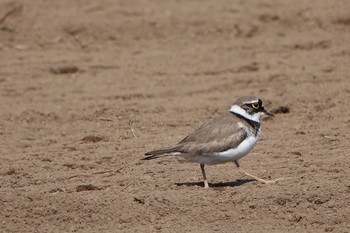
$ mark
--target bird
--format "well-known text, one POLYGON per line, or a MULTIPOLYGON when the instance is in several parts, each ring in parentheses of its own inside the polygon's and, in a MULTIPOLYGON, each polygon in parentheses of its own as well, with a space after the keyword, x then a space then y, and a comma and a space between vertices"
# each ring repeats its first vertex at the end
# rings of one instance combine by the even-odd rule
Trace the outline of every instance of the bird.
POLYGON ((241 174, 265 184, 274 183, 283 178, 272 180, 266 180, 246 172, 241 168, 239 160, 248 154, 255 146, 260 136, 261 130, 261 120, 263 116, 268 116, 273 117, 273 114, 265 109, 261 99, 254 96, 241 96, 230 106, 229 110, 206 122, 175 145, 147 152, 142 160, 151 160, 167 156, 180 157, 189 162, 199 163, 203 178, 204 188, 209 188, 209 186, 205 170, 205 165, 213 165, 231 162, 235 164, 241 174))

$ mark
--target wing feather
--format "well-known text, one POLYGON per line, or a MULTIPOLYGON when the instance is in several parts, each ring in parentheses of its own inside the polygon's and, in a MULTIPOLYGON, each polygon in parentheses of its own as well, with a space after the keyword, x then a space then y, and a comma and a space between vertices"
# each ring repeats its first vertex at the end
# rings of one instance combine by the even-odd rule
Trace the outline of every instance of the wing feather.
POLYGON ((204 124, 191 134, 186 137, 176 145, 179 152, 184 153, 188 153, 187 157, 188 156, 194 156, 204 154, 211 154, 216 152, 220 152, 235 148, 248 136, 246 130, 238 126, 236 120, 232 114, 226 114, 213 119, 204 124))
POLYGON ((186 157, 190 157, 205 154, 209 155, 218 152, 220 152, 235 148, 247 137, 247 133, 245 129, 238 126, 236 116, 230 113, 225 113, 207 122, 201 126, 178 143, 170 147, 152 151, 146 153, 146 159, 152 159, 157 158, 164 155, 168 155, 172 153, 181 153, 186 157))

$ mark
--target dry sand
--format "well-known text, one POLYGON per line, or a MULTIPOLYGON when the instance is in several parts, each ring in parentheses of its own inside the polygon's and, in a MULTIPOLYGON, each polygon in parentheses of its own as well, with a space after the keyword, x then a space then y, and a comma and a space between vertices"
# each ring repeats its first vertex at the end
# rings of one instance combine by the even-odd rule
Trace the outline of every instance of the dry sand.
POLYGON ((161 1, 94 1, 90 0, 30 1, 0 1, 0 232, 338 232, 350 232, 350 142, 350 1, 257 1, 161 1), (173 157, 150 161, 140 161, 146 151, 176 143, 205 121, 227 110, 232 102, 241 95, 256 95, 265 100, 267 109, 289 108, 289 113, 278 113, 274 119, 264 121, 261 139, 251 153, 241 160, 242 168, 263 178, 290 177, 274 185, 263 185, 240 175, 233 164, 211 166, 206 169, 211 188, 204 190, 199 165, 187 163, 173 157))

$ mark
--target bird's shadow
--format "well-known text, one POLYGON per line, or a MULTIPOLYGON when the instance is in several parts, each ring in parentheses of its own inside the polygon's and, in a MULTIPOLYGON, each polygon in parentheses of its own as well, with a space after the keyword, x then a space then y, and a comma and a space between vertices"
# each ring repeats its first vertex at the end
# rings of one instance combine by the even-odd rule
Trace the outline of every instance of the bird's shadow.
MULTIPOLYGON (((233 187, 242 185, 256 180, 252 179, 239 179, 239 180, 227 182, 211 183, 209 183, 209 187, 219 188, 228 187, 233 187)), ((204 182, 186 182, 182 183, 176 183, 177 186, 197 186, 204 187, 204 182)))

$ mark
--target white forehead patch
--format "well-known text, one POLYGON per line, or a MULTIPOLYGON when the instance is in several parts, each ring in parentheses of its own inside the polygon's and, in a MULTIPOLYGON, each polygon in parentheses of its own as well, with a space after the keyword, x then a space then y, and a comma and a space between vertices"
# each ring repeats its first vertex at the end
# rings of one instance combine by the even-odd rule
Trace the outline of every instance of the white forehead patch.
POLYGON ((251 104, 256 103, 260 100, 256 99, 255 100, 251 100, 251 101, 244 102, 244 104, 251 104))

